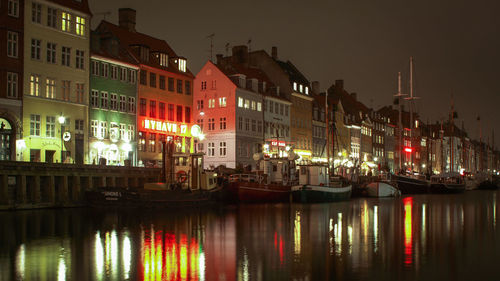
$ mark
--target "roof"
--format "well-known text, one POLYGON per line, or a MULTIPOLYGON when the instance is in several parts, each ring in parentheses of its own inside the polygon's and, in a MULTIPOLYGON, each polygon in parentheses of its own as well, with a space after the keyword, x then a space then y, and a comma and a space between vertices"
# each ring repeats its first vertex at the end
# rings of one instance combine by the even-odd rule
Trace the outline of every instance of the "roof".
POLYGON ((101 41, 97 44, 91 44, 91 56, 96 55, 111 59, 117 60, 123 62, 135 65, 139 63, 128 50, 121 45, 118 45, 116 51, 110 50, 111 48, 106 45, 103 41, 108 40, 118 40, 115 38, 108 38, 110 37, 104 38, 100 33, 96 31, 92 31, 93 41, 97 39, 101 41))
POLYGON ((353 95, 348 93, 347 91, 342 88, 337 87, 333 84, 328 90, 329 101, 331 100, 335 105, 340 101, 342 104, 345 113, 350 115, 354 117, 355 122, 359 123, 365 119, 366 114, 369 114, 370 109, 362 103, 357 100, 353 95), (360 116, 360 112, 361 112, 363 116, 360 116))
POLYGON ((77 1, 73 0, 49 0, 49 1, 74 10, 90 15, 92 15, 88 4, 88 0, 81 0, 77 1))
POLYGON ((288 76, 290 80, 290 82, 297 82, 301 84, 308 85, 309 85, 309 81, 307 79, 293 64, 293 63, 288 60, 286 62, 275 59, 277 63, 283 70, 288 76))
POLYGON ((158 61, 154 56, 155 51, 167 54, 170 59, 179 57, 165 40, 160 39, 138 32, 131 31, 111 23, 103 20, 96 29, 104 35, 107 31, 117 38, 121 46, 125 49, 138 61, 140 61, 139 56, 133 48, 137 46, 147 46, 150 50, 150 57, 148 62, 141 61, 141 64, 147 65, 152 67, 166 70, 171 72, 194 77, 194 76, 188 68, 185 73, 180 71, 173 64, 169 62, 167 67, 161 66, 158 61))

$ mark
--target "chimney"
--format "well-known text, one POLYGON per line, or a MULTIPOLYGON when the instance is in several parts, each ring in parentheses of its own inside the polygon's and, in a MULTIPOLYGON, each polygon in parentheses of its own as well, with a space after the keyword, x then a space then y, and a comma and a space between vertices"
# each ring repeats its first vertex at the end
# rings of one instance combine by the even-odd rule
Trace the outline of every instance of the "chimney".
POLYGON ((278 51, 276 46, 273 46, 272 49, 272 58, 276 60, 278 59, 278 51))
POLYGON ((216 54, 216 64, 218 65, 222 63, 223 55, 221 54, 216 54))
POLYGON ((343 91, 344 89, 344 81, 342 80, 336 80, 335 83, 335 90, 338 91, 343 91))
POLYGON ((238 45, 240 46, 235 46, 232 48, 232 52, 233 62, 243 64, 247 66, 248 66, 249 59, 248 48, 246 45, 238 45))
POLYGON ((120 8, 119 11, 119 25, 120 27, 132 32, 135 32, 136 18, 136 12, 134 9, 128 8, 120 8))
POLYGON ((313 81, 312 84, 312 92, 315 94, 319 94, 319 91, 320 85, 319 81, 313 81))
POLYGON ((356 100, 357 100, 357 93, 353 92, 352 94, 351 92, 351 96, 356 100))

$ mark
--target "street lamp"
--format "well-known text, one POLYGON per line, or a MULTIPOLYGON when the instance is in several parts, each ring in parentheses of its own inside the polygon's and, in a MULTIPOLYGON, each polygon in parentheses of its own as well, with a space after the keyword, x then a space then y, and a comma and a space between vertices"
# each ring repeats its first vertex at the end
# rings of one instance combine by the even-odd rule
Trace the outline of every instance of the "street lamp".
POLYGON ((60 160, 61 158, 61 163, 63 163, 63 151, 64 147, 63 136, 63 125, 65 122, 65 117, 62 115, 58 117, 58 122, 59 122, 61 127, 60 128, 61 134, 60 132, 61 138, 61 155, 60 160))

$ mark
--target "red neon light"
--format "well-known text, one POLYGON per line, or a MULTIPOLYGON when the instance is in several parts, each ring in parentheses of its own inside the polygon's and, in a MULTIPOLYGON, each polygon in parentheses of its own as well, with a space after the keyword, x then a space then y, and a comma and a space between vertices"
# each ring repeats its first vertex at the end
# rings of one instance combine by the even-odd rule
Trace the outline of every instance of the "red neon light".
POLYGON ((274 146, 276 146, 285 147, 286 145, 285 141, 271 141, 271 145, 274 146))
POLYGON ((410 147, 405 147, 404 150, 406 152, 411 153, 413 149, 410 147))

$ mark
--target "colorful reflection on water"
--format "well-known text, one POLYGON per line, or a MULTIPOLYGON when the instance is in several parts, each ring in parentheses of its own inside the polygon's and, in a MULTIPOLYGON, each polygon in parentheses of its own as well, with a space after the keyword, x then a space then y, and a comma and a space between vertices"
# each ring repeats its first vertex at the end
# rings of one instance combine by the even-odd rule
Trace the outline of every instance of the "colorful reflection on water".
POLYGON ((187 212, 110 212, 91 210, 40 211, 0 213, 0 280, 96 280, 100 281, 129 280, 153 281, 162 280, 223 280, 227 281, 252 280, 355 280, 371 278, 378 280, 440 280, 473 279, 479 275, 483 280, 500 273, 495 261, 500 260, 500 233, 496 229, 498 192, 482 192, 478 191, 452 196, 423 195, 392 199, 354 199, 350 201, 331 204, 296 204, 244 205, 187 212))

